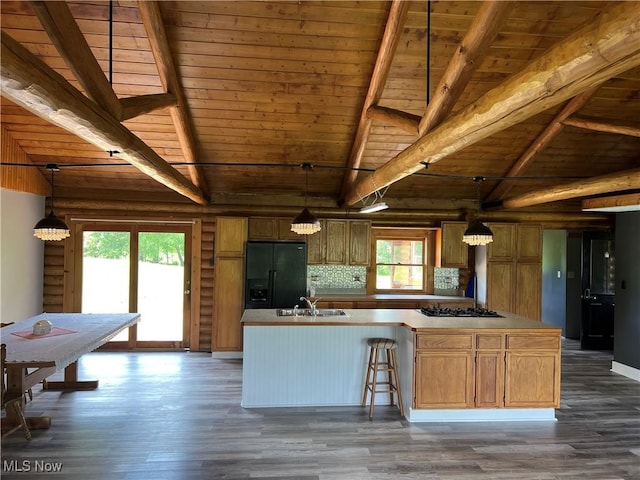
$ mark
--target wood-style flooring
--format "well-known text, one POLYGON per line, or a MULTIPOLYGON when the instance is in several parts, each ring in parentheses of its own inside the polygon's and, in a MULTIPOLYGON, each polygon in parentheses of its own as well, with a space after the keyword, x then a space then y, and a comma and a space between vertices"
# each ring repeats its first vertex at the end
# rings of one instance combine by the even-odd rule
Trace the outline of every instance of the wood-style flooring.
POLYGON ((127 479, 319 479, 428 479, 599 480, 640 479, 640 383, 610 372, 611 352, 579 351, 577 342, 565 341, 563 350, 562 404, 557 413, 558 422, 411 424, 399 418, 396 408, 376 405, 375 418, 369 421, 368 410, 357 407, 244 409, 240 406, 242 365, 240 360, 212 359, 209 354, 176 352, 131 353, 97 352, 84 356, 80 362, 80 378, 101 380, 98 390, 64 393, 34 390, 34 400, 25 407, 28 415, 51 415, 53 424, 49 430, 34 431, 32 441, 26 441, 19 431, 2 441, 2 478, 127 479), (56 462, 61 466, 60 474, 35 472, 35 468, 56 468, 56 462))

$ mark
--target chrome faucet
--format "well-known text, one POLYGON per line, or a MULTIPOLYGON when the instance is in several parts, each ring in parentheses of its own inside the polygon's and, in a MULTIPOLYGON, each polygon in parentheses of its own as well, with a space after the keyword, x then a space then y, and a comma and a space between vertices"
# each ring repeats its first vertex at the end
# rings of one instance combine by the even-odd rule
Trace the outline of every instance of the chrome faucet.
POLYGON ((299 298, 301 299, 299 300, 304 301, 306 302, 311 313, 311 314, 315 316, 317 314, 317 310, 316 305, 319 299, 321 298, 316 298, 313 302, 308 298, 303 296, 299 298))

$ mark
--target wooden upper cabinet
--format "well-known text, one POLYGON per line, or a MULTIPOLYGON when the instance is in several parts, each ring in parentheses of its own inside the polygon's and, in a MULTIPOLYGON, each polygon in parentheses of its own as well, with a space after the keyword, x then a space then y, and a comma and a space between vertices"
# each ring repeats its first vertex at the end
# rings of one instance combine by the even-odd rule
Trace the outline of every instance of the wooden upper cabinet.
POLYGON ((216 217, 215 256, 244 256, 245 245, 247 238, 248 223, 246 217, 216 217))
POLYGON ((370 262, 371 242, 370 237, 371 225, 370 221, 349 221, 349 265, 361 265, 368 266, 370 262))
POLYGON ((517 262, 542 262, 542 248, 543 230, 541 225, 537 224, 519 224, 517 227, 517 262))
POLYGON ((370 265, 370 221, 362 221, 332 220, 321 220, 321 231, 312 235, 306 236, 307 248, 307 258, 308 264, 315 265, 324 264, 347 265, 370 265))
POLYGON ((468 226, 466 222, 442 222, 441 227, 441 266, 452 268, 468 268, 468 245, 462 241, 464 233, 468 226))
POLYGON ((287 240, 304 241, 304 236, 291 231, 292 218, 290 219, 278 219, 278 231, 277 238, 280 240, 287 240))
POLYGON ((324 238, 326 233, 324 220, 320 220, 321 224, 321 229, 319 232, 309 235, 305 235, 307 246, 307 263, 311 265, 318 265, 324 263, 324 249, 325 243, 324 238))
POLYGON ((511 261, 515 259, 516 249, 516 224, 500 223, 491 223, 487 224, 493 233, 493 241, 488 244, 487 256, 489 261, 511 261))
POLYGON ((278 230, 277 219, 273 218, 254 217, 250 217, 248 221, 248 240, 274 240, 278 238, 278 230))
POLYGON ((326 243, 325 252, 325 263, 330 264, 347 265, 347 243, 348 225, 347 221, 341 220, 325 220, 325 239, 326 243))
POLYGON ((248 240, 272 240, 270 241, 287 240, 304 241, 304 237, 291 231, 291 218, 249 217, 248 240))

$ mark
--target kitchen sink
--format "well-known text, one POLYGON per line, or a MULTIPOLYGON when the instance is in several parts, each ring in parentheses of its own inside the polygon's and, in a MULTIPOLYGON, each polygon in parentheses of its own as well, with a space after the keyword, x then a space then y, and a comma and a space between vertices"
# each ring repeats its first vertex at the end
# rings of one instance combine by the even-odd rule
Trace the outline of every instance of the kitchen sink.
MULTIPOLYGON (((276 312, 277 316, 296 316, 314 316, 311 309, 277 309, 276 312)), ((349 315, 342 309, 317 309, 315 315, 317 317, 324 317, 345 316, 349 315)))

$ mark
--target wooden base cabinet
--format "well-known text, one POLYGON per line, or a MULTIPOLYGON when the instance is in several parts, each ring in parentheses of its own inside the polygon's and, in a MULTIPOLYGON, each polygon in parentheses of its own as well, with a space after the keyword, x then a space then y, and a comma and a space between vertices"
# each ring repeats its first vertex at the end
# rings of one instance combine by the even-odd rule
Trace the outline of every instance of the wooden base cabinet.
POLYGON ((475 399, 474 406, 480 408, 497 408, 503 406, 504 376, 504 352, 477 352, 475 360, 475 399))
POLYGON ((560 407, 560 372, 561 366, 560 343, 560 336, 548 335, 520 334, 508 334, 506 340, 507 348, 505 356, 505 406, 522 408, 531 407, 560 407))
POLYGON ((414 409, 506 408, 558 408, 560 404, 560 334, 520 333, 493 331, 488 333, 445 334, 439 333, 429 334, 421 332, 415 335, 414 391, 414 409))
POLYGON ((415 362, 415 408, 472 408, 474 393, 472 339, 472 334, 417 334, 415 342, 416 347, 415 362))
POLYGON ((507 352, 505 362, 506 369, 505 382, 505 396, 504 401, 506 407, 559 407, 559 385, 554 379, 560 367, 560 356, 545 352, 529 352, 525 353, 507 352))
POLYGON ((443 351, 438 353, 428 352, 419 352, 416 356, 416 408, 473 408, 473 358, 470 352, 443 351))

